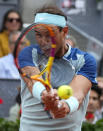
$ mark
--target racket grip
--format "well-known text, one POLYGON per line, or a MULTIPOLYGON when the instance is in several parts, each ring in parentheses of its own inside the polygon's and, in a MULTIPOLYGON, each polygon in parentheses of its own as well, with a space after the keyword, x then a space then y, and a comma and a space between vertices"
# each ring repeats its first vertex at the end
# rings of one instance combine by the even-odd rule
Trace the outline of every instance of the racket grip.
POLYGON ((45 84, 45 87, 48 92, 51 91, 53 92, 52 86, 51 88, 50 86, 45 84))
MULTIPOLYGON (((59 100, 57 106, 59 108, 63 107, 62 106, 62 104, 59 100)), ((50 90, 53 94, 53 88, 50 88, 50 90)), ((56 99, 57 97, 57 101, 59 99, 57 95, 56 99)))

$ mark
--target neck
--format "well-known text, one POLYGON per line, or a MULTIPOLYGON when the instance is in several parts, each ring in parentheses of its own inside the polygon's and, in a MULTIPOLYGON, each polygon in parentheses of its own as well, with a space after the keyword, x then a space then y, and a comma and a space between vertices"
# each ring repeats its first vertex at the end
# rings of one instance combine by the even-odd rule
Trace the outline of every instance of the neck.
POLYGON ((9 30, 5 30, 5 31, 8 36, 11 32, 9 30))
POLYGON ((64 55, 68 50, 69 47, 68 47, 66 43, 64 46, 59 49, 55 56, 57 57, 55 58, 61 58, 63 55, 64 57, 64 55))

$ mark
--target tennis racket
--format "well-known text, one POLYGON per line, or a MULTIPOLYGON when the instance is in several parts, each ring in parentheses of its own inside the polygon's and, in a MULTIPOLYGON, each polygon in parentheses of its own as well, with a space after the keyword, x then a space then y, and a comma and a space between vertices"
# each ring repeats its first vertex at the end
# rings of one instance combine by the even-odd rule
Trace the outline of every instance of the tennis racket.
MULTIPOLYGON (((19 73, 23 76, 21 77, 26 77, 30 79, 37 80, 35 81, 40 81, 45 87, 47 91, 50 91, 51 87, 52 88, 51 84, 50 80, 51 82, 51 71, 55 55, 56 44, 55 39, 55 35, 54 31, 50 26, 43 24, 36 24, 34 23, 32 24, 23 30, 23 31, 17 41, 16 44, 14 52, 15 63, 19 71, 19 73), (51 47, 50 51, 50 55, 49 55, 47 64, 46 64, 44 69, 38 74, 33 76, 29 76, 28 74, 22 72, 19 66, 18 62, 19 48, 21 44, 23 39, 24 39, 24 37, 33 36, 34 38, 34 42, 32 39, 32 43, 35 43, 33 44, 37 43, 36 40, 35 33, 39 32, 41 31, 41 27, 40 29, 41 26, 43 31, 47 33, 48 36, 49 34, 49 38, 51 42, 49 42, 51 47), (41 79, 40 76, 42 76, 45 72, 45 79, 41 79)), ((30 38, 29 41, 31 41, 30 38)))

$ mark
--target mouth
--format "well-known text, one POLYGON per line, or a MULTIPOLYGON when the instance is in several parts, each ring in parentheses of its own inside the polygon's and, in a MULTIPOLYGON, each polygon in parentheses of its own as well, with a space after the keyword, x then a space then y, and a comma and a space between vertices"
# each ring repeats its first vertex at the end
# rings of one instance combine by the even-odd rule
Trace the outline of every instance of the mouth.
POLYGON ((49 56, 50 54, 51 49, 50 45, 46 46, 42 46, 41 49, 43 53, 49 56))
POLYGON ((93 109, 93 106, 88 106, 88 109, 91 110, 93 109))
POLYGON ((45 55, 48 56, 50 55, 50 49, 45 49, 47 50, 42 50, 45 55))

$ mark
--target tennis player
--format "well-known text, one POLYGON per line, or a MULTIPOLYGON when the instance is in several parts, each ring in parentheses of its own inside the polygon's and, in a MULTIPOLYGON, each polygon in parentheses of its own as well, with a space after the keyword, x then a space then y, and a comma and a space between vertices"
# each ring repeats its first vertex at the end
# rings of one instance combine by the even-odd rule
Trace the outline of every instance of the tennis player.
MULTIPOLYGON (((21 89, 22 109, 22 113, 20 123, 20 131, 81 131, 82 123, 84 119, 87 107, 89 96, 89 90, 93 85, 97 84, 96 79, 96 61, 91 55, 76 48, 72 48, 71 46, 66 43, 66 35, 68 34, 67 19, 65 15, 61 10, 54 6, 45 6, 36 12, 35 16, 34 23, 39 23, 46 24, 53 28, 55 35, 56 47, 55 58, 52 69, 51 78, 51 82, 53 90, 49 92, 46 91, 44 85, 40 82, 28 79, 29 78, 22 77, 21 82, 21 89), (66 100, 60 100, 57 95, 57 91, 58 87, 65 84, 66 85, 70 85, 73 90, 73 96, 66 100)), ((45 57, 49 56, 51 46, 50 45, 50 38, 48 34, 44 29, 44 27, 40 26, 38 27, 42 30, 36 32, 36 38, 39 45, 34 45, 27 47, 20 53, 19 58, 19 64, 22 71, 30 75, 34 75, 39 73, 45 66, 47 62, 45 57)), ((43 79, 45 75, 41 77, 43 79)))

